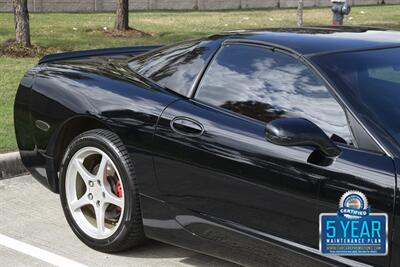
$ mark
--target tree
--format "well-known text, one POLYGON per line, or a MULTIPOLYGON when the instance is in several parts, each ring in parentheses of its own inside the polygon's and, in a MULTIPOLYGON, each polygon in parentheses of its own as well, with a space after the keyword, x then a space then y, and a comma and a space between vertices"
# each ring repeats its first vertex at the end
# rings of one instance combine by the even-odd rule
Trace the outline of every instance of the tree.
POLYGON ((13 0, 13 5, 15 22, 16 40, 17 43, 22 45, 25 47, 30 47, 31 45, 30 35, 29 16, 28 8, 27 4, 27 0, 13 0))
POLYGON ((298 27, 302 27, 303 26, 304 18, 304 4, 303 0, 299 0, 298 2, 297 17, 297 25, 298 27))
POLYGON ((117 4, 116 15, 114 30, 117 31, 125 31, 129 30, 129 0, 117 0, 117 4))

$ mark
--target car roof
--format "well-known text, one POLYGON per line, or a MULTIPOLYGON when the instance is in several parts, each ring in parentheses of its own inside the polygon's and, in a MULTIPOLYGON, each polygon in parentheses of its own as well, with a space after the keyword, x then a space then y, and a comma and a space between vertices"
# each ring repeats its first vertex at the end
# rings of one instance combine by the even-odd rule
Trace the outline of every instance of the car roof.
POLYGON ((235 40, 251 42, 260 42, 274 45, 279 47, 283 47, 299 54, 306 55, 325 53, 329 53, 346 50, 363 50, 387 47, 400 47, 400 32, 396 31, 367 27, 330 27, 324 26, 322 27, 281 28, 229 31, 222 34, 228 40, 235 40))

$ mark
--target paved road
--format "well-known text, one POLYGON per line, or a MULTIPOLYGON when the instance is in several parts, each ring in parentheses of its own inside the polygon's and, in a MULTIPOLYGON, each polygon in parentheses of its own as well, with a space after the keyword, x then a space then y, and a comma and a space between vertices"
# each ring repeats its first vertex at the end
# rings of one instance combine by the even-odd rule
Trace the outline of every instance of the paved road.
POLYGON ((198 266, 216 266, 237 267, 236 265, 190 251, 153 241, 141 248, 115 255, 105 254, 92 250, 79 241, 70 230, 63 216, 58 196, 48 191, 30 176, 23 176, 0 181, 0 260, 1 266, 51 266, 50 264, 26 254, 32 253, 38 255, 49 252, 75 262, 89 266, 198 266), (17 243, 14 248, 10 240, 12 239, 17 243), (42 251, 36 252, 37 247, 42 251), (27 248, 23 246, 34 246, 27 248))

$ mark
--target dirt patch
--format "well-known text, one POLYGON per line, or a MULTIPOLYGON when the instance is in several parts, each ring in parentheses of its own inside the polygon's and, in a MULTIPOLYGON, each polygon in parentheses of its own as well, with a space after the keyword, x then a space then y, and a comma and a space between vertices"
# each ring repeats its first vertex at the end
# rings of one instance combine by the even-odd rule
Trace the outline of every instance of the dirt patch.
POLYGON ((48 54, 60 52, 62 52, 54 48, 49 48, 41 47, 33 45, 30 47, 25 47, 21 45, 16 43, 15 39, 10 39, 0 44, 0 56, 21 57, 40 57, 45 55, 48 54))
POLYGON ((99 28, 94 30, 90 30, 88 31, 96 32, 100 32, 106 36, 111 37, 152 37, 157 35, 154 33, 149 33, 138 30, 139 29, 130 28, 126 31, 117 31, 111 28, 105 27, 103 28, 99 28))

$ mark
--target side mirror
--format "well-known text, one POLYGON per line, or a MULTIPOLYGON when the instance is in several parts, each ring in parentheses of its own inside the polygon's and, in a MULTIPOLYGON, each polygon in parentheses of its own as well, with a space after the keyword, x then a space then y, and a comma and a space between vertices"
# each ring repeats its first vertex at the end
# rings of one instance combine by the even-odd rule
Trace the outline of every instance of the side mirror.
POLYGON ((284 118, 280 119, 276 119, 270 122, 266 126, 266 140, 274 144, 284 146, 311 146, 317 149, 325 156, 331 158, 338 157, 341 153, 341 151, 325 133, 315 124, 308 120, 300 118, 284 118))

